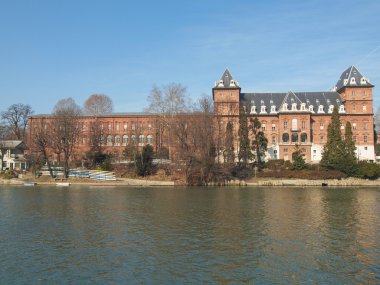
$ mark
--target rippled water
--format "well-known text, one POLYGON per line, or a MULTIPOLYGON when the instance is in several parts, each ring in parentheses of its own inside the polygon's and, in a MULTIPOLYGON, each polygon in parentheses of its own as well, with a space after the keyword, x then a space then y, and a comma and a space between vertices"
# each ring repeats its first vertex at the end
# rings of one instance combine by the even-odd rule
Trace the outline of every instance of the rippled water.
POLYGON ((0 190, 0 284, 121 284, 145 283, 152 284, 190 283, 195 284, 206 283, 229 284, 234 283, 257 284, 380 284, 380 190, 368 188, 359 189, 245 188, 127 188, 71 187, 67 189, 52 187, 38 187, 30 188, 3 186, 0 190))

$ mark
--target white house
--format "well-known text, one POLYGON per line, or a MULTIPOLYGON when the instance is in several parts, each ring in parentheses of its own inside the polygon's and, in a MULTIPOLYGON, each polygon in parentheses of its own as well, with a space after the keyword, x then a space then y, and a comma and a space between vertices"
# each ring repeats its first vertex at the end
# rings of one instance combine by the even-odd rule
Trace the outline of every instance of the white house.
POLYGON ((23 170, 27 168, 27 164, 26 160, 24 156, 24 152, 27 146, 21 141, 17 140, 0 140, 0 164, 2 162, 2 170, 23 170))

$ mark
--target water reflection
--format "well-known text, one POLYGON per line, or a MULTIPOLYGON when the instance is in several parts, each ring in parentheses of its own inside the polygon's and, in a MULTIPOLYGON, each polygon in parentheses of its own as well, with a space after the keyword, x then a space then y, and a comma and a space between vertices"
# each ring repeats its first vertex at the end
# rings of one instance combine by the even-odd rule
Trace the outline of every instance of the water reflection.
POLYGON ((30 190, 9 186, 0 188, 0 253, 0 274, 3 283, 89 283, 198 283, 301 284, 380 284, 380 207, 380 191, 373 189, 355 189, 213 188, 126 188, 77 188, 61 189, 43 187, 30 190))

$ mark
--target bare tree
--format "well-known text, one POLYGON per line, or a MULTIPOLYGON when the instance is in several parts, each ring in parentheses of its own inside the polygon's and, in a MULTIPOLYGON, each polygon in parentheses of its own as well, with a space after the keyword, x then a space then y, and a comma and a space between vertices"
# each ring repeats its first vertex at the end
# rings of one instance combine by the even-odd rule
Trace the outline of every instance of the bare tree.
POLYGON ((85 114, 98 115, 108 113, 112 113, 113 111, 113 103, 111 98, 106 95, 102 94, 93 94, 85 101, 83 110, 85 114))
POLYGON ((64 163, 64 175, 67 179, 69 172, 69 160, 73 153, 75 145, 78 139, 79 135, 79 116, 81 113, 81 109, 75 102, 72 98, 62 99, 63 100, 58 101, 53 110, 54 120, 55 125, 53 129, 54 133, 53 136, 58 144, 61 151, 62 151, 64 163))
POLYGON ((376 131, 379 132, 380 130, 380 107, 378 107, 374 116, 374 122, 376 131))
POLYGON ((8 127, 4 125, 0 125, 0 158, 1 162, 0 167, 0 173, 3 169, 3 163, 5 154, 7 149, 6 147, 6 143, 5 141, 7 137, 8 133, 8 127))
POLYGON ((175 144, 174 145, 177 152, 178 159, 184 161, 186 165, 186 180, 189 185, 205 185, 211 182, 217 181, 221 176, 218 177, 219 165, 215 163, 217 155, 216 150, 215 126, 213 120, 213 104, 209 97, 202 97, 194 108, 194 112, 180 115, 176 117, 175 123, 172 129, 175 144))
POLYGON ((1 118, 6 122, 10 129, 13 137, 19 140, 24 140, 25 138, 26 130, 28 122, 28 117, 33 114, 33 110, 32 110, 31 106, 20 103, 9 106, 7 110, 1 113, 1 118))
MULTIPOLYGON (((171 84, 164 86, 160 88, 154 85, 149 96, 148 97, 149 105, 147 109, 148 112, 156 114, 158 117, 158 126, 162 126, 166 130, 167 138, 167 145, 169 152, 169 159, 172 159, 172 140, 171 127, 175 121, 175 117, 178 115, 189 111, 190 101, 187 96, 186 92, 186 88, 180 84, 176 83, 171 83, 171 84)), ((159 129, 158 134, 162 135, 164 131, 159 129)), ((162 144, 162 138, 160 137, 158 141, 162 144)))
MULTIPOLYGON (((52 139, 53 139, 52 135, 52 131, 50 127, 44 118, 40 119, 37 124, 38 125, 33 125, 33 134, 30 147, 31 153, 37 153, 42 155, 43 159, 46 163, 49 173, 52 178, 54 177, 51 165, 50 152, 53 147, 52 139)), ((37 157, 36 155, 32 157, 37 157)))

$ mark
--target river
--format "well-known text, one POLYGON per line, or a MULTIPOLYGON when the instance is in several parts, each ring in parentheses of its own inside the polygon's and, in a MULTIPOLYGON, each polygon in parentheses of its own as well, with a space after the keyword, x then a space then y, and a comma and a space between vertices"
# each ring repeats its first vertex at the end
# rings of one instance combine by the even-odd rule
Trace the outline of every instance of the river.
POLYGON ((111 187, 77 187, 61 188, 53 186, 39 187, 0 186, 0 284, 202 284, 380 284, 380 189, 372 188, 217 188, 133 188, 111 187))

